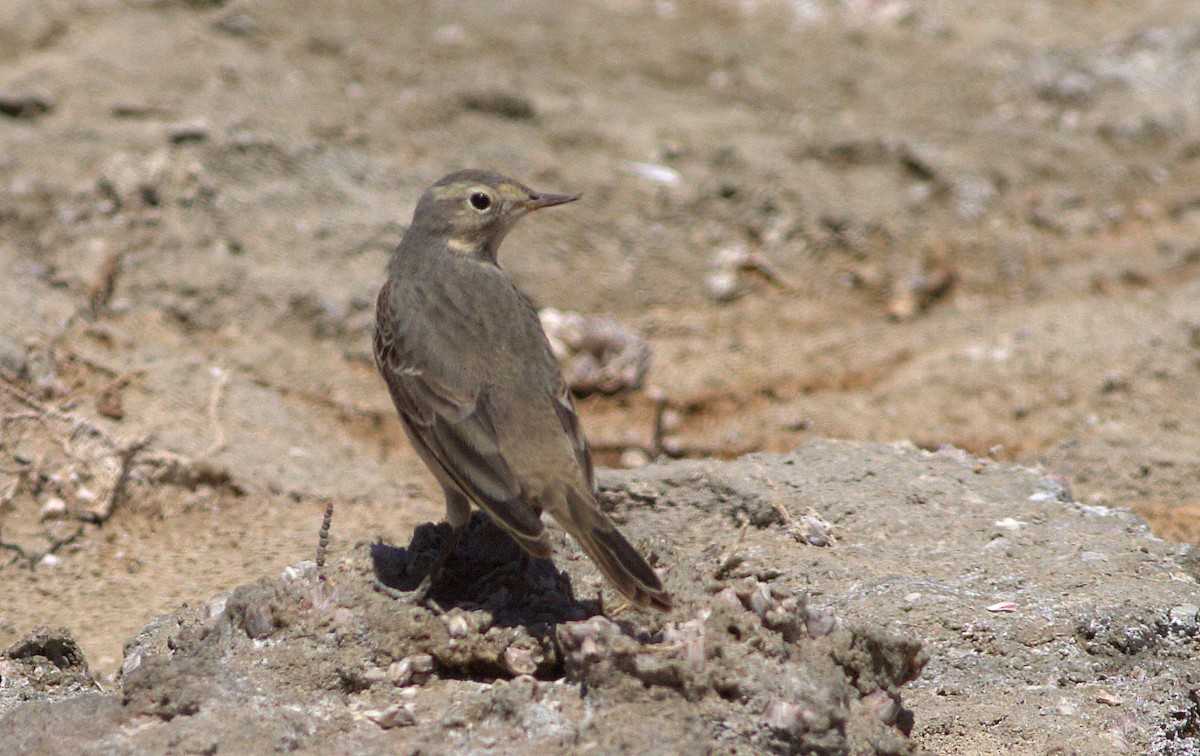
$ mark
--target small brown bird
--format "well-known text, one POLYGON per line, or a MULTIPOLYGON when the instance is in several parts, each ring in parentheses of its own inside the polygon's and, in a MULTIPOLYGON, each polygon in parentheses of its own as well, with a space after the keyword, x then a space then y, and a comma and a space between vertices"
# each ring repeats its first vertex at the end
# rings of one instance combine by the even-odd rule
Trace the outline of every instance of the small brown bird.
POLYGON ((423 585, 427 591, 469 518, 471 503, 483 510, 532 556, 549 558, 550 544, 540 515, 546 511, 575 538, 609 581, 633 603, 666 611, 672 604, 657 575, 598 505, 591 454, 572 399, 533 306, 496 262, 500 243, 520 218, 533 210, 574 201, 579 196, 540 194, 507 177, 470 169, 450 174, 429 188, 419 200, 411 224, 388 265, 388 277, 378 296, 374 349, 376 363, 387 384, 405 430, 417 452, 442 486, 453 537, 423 585))

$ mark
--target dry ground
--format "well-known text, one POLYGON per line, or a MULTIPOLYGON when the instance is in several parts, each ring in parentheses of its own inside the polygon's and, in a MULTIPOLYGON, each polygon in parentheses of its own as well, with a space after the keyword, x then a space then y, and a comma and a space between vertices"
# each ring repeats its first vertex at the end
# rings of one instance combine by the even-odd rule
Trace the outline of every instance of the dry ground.
MULTIPOLYGON (((927 449, 948 445, 1062 475, 1077 500, 1143 512, 1161 538, 1200 544, 1200 99, 1200 7, 1182 2, 878 2, 697 2, 469 3, 69 0, 14 0, 0 8, 0 363, 6 384, 0 453, 0 647, 41 623, 71 627, 96 670, 112 676, 121 662, 121 644, 151 617, 310 558, 325 500, 339 502, 333 550, 380 538, 405 543, 414 525, 440 516, 435 487, 405 443, 368 353, 374 293, 422 188, 464 165, 499 169, 545 191, 583 191, 585 200, 529 220, 507 240, 501 260, 539 304, 614 317, 649 340, 655 359, 649 382, 667 396, 667 449, 678 456, 730 458, 754 450, 788 451, 809 438, 908 439, 927 449)), ((640 392, 583 400, 584 423, 604 464, 649 441, 656 403, 640 392)))

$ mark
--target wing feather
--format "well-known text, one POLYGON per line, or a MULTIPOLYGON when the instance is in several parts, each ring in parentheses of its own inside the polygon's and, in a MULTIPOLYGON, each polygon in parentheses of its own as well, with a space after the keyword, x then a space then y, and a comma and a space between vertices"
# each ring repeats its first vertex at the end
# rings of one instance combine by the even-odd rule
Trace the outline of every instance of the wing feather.
POLYGON ((596 488, 594 469, 589 445, 583 432, 577 410, 571 394, 564 379, 560 376, 555 396, 554 409, 563 428, 571 441, 577 462, 585 475, 588 486, 594 492, 596 488))
POLYGON ((420 446, 427 461, 432 463, 474 503, 522 540, 533 541, 540 539, 544 527, 537 512, 524 501, 520 484, 501 452, 498 436, 492 418, 493 412, 485 390, 452 384, 447 378, 456 374, 451 367, 436 364, 434 351, 427 348, 428 340, 419 338, 391 313, 389 287, 385 287, 379 299, 375 345, 375 357, 401 419, 414 443, 420 446))

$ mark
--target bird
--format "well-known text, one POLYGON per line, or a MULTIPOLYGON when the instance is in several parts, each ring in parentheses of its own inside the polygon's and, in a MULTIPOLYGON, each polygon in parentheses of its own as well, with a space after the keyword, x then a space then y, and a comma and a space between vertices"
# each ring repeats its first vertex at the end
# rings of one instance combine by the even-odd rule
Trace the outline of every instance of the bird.
POLYGON ((658 575, 599 506, 593 461, 574 401, 533 306, 498 263, 500 242, 522 217, 536 210, 577 201, 580 195, 540 194, 511 178, 482 170, 462 170, 443 177, 424 192, 414 210, 412 221, 391 258, 377 301, 373 352, 411 446, 442 487, 452 535, 418 591, 429 590, 469 520, 472 505, 483 511, 530 556, 549 559, 552 547, 541 513, 548 513, 578 543, 608 581, 631 603, 667 612, 674 604, 658 575))

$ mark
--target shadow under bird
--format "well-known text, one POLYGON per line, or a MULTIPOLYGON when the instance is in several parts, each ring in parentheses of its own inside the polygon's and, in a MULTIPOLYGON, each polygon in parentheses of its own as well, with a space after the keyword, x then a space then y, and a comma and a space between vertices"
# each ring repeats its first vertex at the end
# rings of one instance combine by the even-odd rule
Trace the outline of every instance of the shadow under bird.
POLYGON ((470 170, 450 174, 433 185, 420 198, 410 226, 388 265, 388 277, 378 296, 374 354, 406 432, 418 454, 442 486, 453 536, 418 590, 427 593, 466 524, 473 504, 488 514, 530 555, 547 559, 552 549, 540 514, 548 513, 573 537, 611 583, 633 603, 666 611, 673 603, 655 572, 598 505, 592 459, 573 401, 534 308, 497 263, 498 246, 520 218, 534 210, 574 201, 578 196, 536 193, 518 182, 494 173, 470 170))

